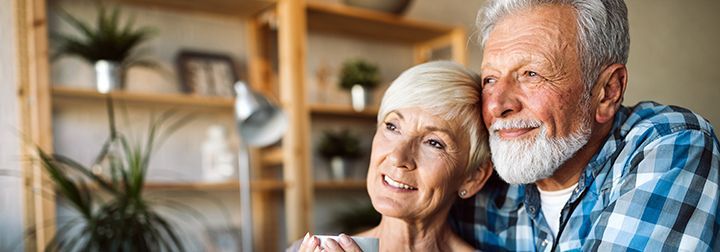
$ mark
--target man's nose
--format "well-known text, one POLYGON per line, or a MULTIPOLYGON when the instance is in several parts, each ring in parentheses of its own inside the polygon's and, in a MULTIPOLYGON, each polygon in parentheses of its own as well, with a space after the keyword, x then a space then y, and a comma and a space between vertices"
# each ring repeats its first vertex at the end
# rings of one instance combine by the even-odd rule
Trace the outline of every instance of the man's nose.
POLYGON ((519 89, 516 81, 511 78, 501 78, 491 86, 486 86, 483 92, 485 94, 483 98, 487 110, 493 118, 503 118, 508 117, 515 113, 519 112, 522 108, 522 105, 518 98, 519 94, 519 89))
POLYGON ((394 168, 399 168, 413 170, 416 168, 414 158, 416 149, 413 140, 405 140, 397 143, 390 154, 389 159, 394 168))

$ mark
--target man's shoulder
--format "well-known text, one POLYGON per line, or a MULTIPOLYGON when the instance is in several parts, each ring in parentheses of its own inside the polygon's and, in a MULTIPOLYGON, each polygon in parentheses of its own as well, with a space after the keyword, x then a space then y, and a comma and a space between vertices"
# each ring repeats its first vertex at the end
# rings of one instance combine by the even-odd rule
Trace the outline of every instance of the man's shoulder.
POLYGON ((645 101, 637 104, 631 107, 624 107, 618 112, 619 124, 618 131, 619 135, 624 136, 626 139, 641 136, 649 140, 653 140, 657 138, 677 133, 681 131, 699 131, 710 136, 714 136, 714 131, 712 126, 708 120, 686 108, 670 105, 663 105, 655 102, 645 101))
MULTIPOLYGON (((631 107, 623 107, 617 115, 615 128, 601 155, 607 158, 601 164, 597 163, 596 171, 605 170, 608 180, 600 179, 605 182, 602 187, 607 187, 613 185, 619 181, 633 182, 637 186, 641 185, 640 181, 655 178, 675 169, 681 169, 691 173, 705 173, 706 168, 717 167, 718 141, 711 124, 701 116, 687 109, 678 106, 664 105, 653 102, 641 102, 631 107), (642 179, 635 181, 636 177, 642 179)), ((623 190, 628 190, 635 187, 625 185, 623 190)))

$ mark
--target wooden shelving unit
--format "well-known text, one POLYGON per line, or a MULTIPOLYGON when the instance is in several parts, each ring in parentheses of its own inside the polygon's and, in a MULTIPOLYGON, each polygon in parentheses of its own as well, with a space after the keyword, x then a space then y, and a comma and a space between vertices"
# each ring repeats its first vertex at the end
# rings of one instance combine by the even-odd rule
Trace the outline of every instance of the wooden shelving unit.
POLYGON ((312 31, 326 32, 336 34, 341 34, 360 38, 364 40, 369 39, 409 43, 421 43, 448 35, 453 31, 454 27, 404 18, 401 16, 369 10, 337 4, 325 4, 317 2, 307 2, 307 18, 308 28, 312 31))
MULTIPOLYGON (((142 93, 127 91, 115 91, 108 94, 115 100, 133 104, 173 106, 189 107, 193 108, 208 109, 233 110, 233 99, 225 97, 213 97, 182 94, 164 94, 142 93)), ((61 104, 65 102, 76 102, 80 101, 97 102, 105 102, 106 95, 91 89, 60 86, 57 85, 52 88, 52 95, 56 104, 61 104)))
MULTIPOLYGON (((232 182, 218 182, 214 183, 202 182, 150 182, 146 183, 145 188, 146 190, 161 191, 226 191, 239 190, 240 184, 236 181, 232 182)), ((258 191, 269 191, 280 192, 286 188, 287 184, 283 181, 271 180, 257 180, 251 182, 251 190, 258 191)))
POLYGON ((216 15, 217 14, 234 17, 244 17, 253 15, 265 9, 273 7, 273 5, 278 1, 272 0, 205 0, 201 1, 193 0, 114 0, 118 2, 131 4, 143 7, 154 7, 176 11, 193 12, 198 12, 216 15))
POLYGON ((362 111, 358 112, 354 110, 350 106, 329 104, 311 104, 309 110, 313 116, 339 117, 353 117, 358 118, 373 119, 377 116, 378 108, 376 107, 369 107, 362 111))
POLYGON ((331 180, 333 181, 318 181, 314 182, 314 186, 316 190, 366 190, 366 180, 357 180, 337 181, 331 180))

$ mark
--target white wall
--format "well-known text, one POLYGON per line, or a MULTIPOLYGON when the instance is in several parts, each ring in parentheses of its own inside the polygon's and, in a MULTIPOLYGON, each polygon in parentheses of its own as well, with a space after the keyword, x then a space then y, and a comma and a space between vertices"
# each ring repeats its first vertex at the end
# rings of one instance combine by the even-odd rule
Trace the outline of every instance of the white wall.
POLYGON ((690 1, 660 0, 647 1, 635 0, 628 2, 631 39, 631 46, 628 67, 630 72, 625 104, 634 104, 639 101, 650 100, 686 107, 702 115, 711 121, 717 131, 720 126, 720 79, 718 78, 720 63, 720 1, 712 0, 694 0, 690 1))
POLYGON ((18 100, 16 95, 18 86, 17 59, 17 50, 14 9, 14 1, 0 1, 0 24, 4 24, 0 31, 0 50, 0 251, 22 251, 23 216, 23 191, 21 175, 20 136, 19 113, 18 100))

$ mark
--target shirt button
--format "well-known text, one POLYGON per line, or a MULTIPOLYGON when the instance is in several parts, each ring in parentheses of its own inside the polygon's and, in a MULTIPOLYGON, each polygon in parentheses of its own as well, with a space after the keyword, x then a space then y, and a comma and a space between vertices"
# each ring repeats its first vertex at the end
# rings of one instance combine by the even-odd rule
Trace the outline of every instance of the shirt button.
POLYGON ((542 245, 543 247, 548 245, 549 241, 546 239, 542 241, 542 245))
POLYGON ((532 215, 535 211, 535 208, 532 206, 529 207, 529 211, 532 215))

